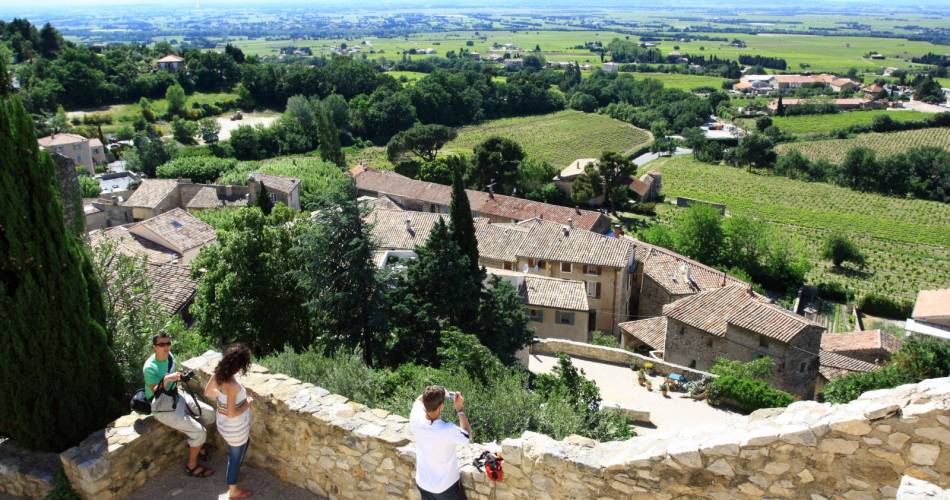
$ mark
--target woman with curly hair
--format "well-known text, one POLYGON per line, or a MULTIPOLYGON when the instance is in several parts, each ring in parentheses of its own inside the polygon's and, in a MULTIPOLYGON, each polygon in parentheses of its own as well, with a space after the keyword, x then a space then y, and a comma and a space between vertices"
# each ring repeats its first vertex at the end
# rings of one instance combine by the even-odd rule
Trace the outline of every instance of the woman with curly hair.
POLYGON ((217 400, 216 422, 218 430, 229 447, 227 473, 228 492, 230 499, 239 499, 251 496, 252 492, 248 490, 242 490, 237 487, 238 473, 245 456, 249 442, 249 434, 251 423, 250 407, 253 400, 248 396, 244 387, 235 377, 238 373, 246 374, 251 363, 251 354, 249 348, 243 344, 237 343, 228 347, 215 369, 205 388, 205 396, 217 400))

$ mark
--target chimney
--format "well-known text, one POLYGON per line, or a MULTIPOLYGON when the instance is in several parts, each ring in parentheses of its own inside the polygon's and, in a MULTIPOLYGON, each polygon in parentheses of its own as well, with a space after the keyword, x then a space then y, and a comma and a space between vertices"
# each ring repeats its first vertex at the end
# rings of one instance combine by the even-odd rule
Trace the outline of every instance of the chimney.
POLYGON ((752 284, 750 283, 747 290, 750 297, 754 297, 754 293, 752 284))
POLYGON ((569 234, 569 228, 566 226, 562 226, 562 228, 563 236, 567 237, 569 234))
POLYGON ((623 237, 624 234, 622 228, 620 224, 615 224, 614 227, 614 233, 615 237, 619 238, 623 237))
POLYGON ((581 212, 579 208, 579 205, 575 205, 575 211, 577 215, 581 215, 581 212))
POLYGON ((407 218, 406 220, 405 218, 405 231, 413 237, 415 237, 415 232, 411 225, 411 219, 407 218))
POLYGON ((568 218, 567 221, 569 228, 573 229, 574 227, 573 219, 572 218, 568 218))
POLYGON ((494 199, 494 183, 491 183, 487 185, 489 198, 494 199))
POLYGON ((727 275, 724 271, 722 274, 722 285, 720 286, 724 287, 726 286, 727 276, 727 275))

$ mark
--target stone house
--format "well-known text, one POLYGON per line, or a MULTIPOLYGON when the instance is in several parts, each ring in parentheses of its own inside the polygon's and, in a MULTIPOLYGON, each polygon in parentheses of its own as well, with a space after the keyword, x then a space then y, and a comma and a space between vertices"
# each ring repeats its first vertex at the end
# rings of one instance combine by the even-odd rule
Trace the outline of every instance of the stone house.
MULTIPOLYGON (((472 212, 477 217, 483 217, 494 223, 517 222, 535 218, 541 218, 561 224, 573 223, 576 228, 602 233, 609 229, 610 221, 603 213, 560 206, 489 192, 466 190, 472 212)), ((384 196, 404 210, 440 213, 448 213, 451 200, 451 186, 415 180, 390 171, 381 171, 362 166, 357 166, 350 170, 349 174, 354 180, 359 196, 368 196, 376 198, 384 196)))
POLYGON ((110 240, 122 254, 134 256, 143 256, 150 262, 159 264, 172 263, 187 265, 196 257, 201 247, 216 240, 216 233, 214 228, 182 209, 176 207, 155 217, 133 224, 90 232, 90 240, 93 245, 97 245, 106 240, 110 240))
POLYGON ((876 330, 860 331, 841 333, 825 333, 821 340, 821 349, 827 351, 874 364, 882 364, 890 360, 891 356, 901 347, 901 341, 892 335, 877 329, 876 330))
POLYGON ((489 276, 496 276, 511 283, 518 291, 524 302, 529 321, 529 326, 534 330, 536 337, 561 339, 589 343, 591 334, 588 328, 589 305, 584 283, 580 281, 552 278, 494 268, 487 268, 489 276))
POLYGON ((218 208, 229 206, 243 206, 247 205, 251 187, 245 186, 195 184, 186 179, 145 179, 122 205, 131 210, 131 218, 136 221, 150 219, 175 208, 196 209, 218 208))
POLYGON ((169 72, 177 72, 184 68, 185 59, 176 55, 170 54, 159 59, 156 63, 159 70, 169 72))
POLYGON ((62 155, 72 160, 78 165, 83 165, 90 176, 95 175, 95 165, 107 163, 105 149, 99 139, 89 139, 76 134, 59 133, 37 139, 39 147, 50 152, 62 155))
POLYGON ((746 286, 732 285, 715 290, 697 293, 664 306, 663 313, 667 320, 663 359, 668 362, 706 371, 721 357, 746 363, 768 355, 774 362, 774 371, 768 382, 772 385, 802 398, 813 398, 819 373, 819 353, 821 338, 824 328, 806 319, 769 302, 746 286))
MULTIPOLYGON (((523 274, 577 282, 571 285, 560 285, 557 289, 564 293, 586 295, 587 308, 586 323, 582 323, 583 314, 574 314, 574 327, 583 326, 585 334, 595 329, 614 333, 619 318, 625 318, 629 311, 633 253, 628 241, 539 219, 534 219, 517 223, 493 223, 483 218, 476 218, 475 226, 479 250, 479 263, 490 270, 517 271, 523 274)), ((372 224, 372 237, 379 250, 409 250, 424 244, 435 222, 445 215, 432 213, 376 208, 367 217, 367 222, 372 224)), ((581 297, 570 298, 572 305, 581 303, 581 297)))
MULTIPOLYGON (((574 182, 580 175, 584 173, 585 169, 589 164, 595 166, 599 163, 597 158, 583 158, 576 160, 560 171, 553 180, 556 186, 562 191, 566 193, 569 197, 572 196, 572 187, 574 182)), ((590 204, 598 204, 603 202, 603 197, 602 195, 590 201, 590 204)))
POLYGON ((297 211, 301 210, 300 201, 300 188, 301 180, 296 178, 266 174, 258 172, 253 172, 249 175, 250 197, 249 203, 253 204, 260 190, 260 184, 265 185, 273 203, 279 202, 297 211))
POLYGON ((621 332, 621 347, 642 354, 646 355, 653 351, 663 351, 665 348, 668 321, 666 316, 657 316, 657 317, 621 323, 618 326, 621 332))
POLYGON ((633 284, 631 311, 636 311, 637 316, 643 318, 663 315, 664 306, 685 297, 701 292, 720 288, 731 285, 745 286, 745 283, 713 268, 666 249, 627 237, 633 246, 637 264, 633 284))

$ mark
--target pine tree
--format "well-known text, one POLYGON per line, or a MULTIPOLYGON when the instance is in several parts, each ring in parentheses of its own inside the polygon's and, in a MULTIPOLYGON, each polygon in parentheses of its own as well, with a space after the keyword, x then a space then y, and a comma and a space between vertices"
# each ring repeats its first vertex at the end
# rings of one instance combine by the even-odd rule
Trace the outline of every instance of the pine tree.
MULTIPOLYGON (((59 451, 76 444, 120 414, 123 408, 123 383, 116 364, 111 342, 104 328, 105 316, 100 289, 88 255, 81 241, 66 230, 51 157, 38 149, 32 120, 17 97, 9 97, 9 89, 3 86, 0 90, 0 191, 4 201, 0 216, 0 322, 4 329, 0 346, 0 434, 9 436, 24 446, 37 450, 59 451)), ((0 60, 0 74, 5 74, 6 66, 0 60)))
POLYGON ((478 244, 475 232, 474 222, 468 198, 464 188, 461 171, 455 170, 453 174, 453 185, 450 209, 450 234, 457 244, 462 255, 468 256, 471 271, 475 272, 479 269, 478 258, 478 244))
POLYGON ((256 203, 255 203, 258 208, 260 208, 265 215, 270 215, 273 208, 274 204, 270 197, 270 195, 264 183, 265 182, 261 182, 261 188, 257 196, 256 203))

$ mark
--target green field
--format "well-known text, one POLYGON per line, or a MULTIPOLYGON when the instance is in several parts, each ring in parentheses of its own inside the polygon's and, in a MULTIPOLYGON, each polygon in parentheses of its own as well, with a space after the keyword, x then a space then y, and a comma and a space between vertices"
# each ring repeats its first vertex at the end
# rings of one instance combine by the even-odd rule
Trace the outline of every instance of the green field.
POLYGON ((862 193, 824 183, 813 183, 747 172, 743 169, 701 163, 688 156, 656 160, 648 166, 663 173, 663 190, 667 197, 683 196, 726 204, 728 214, 753 216, 769 223, 802 242, 815 267, 807 277, 809 283, 837 281, 845 284, 861 294, 874 291, 897 297, 913 299, 919 289, 946 287, 950 279, 950 205, 937 202, 888 197, 870 193, 862 193), (841 274, 832 271, 830 263, 819 260, 819 253, 824 238, 833 231, 845 232, 868 256, 866 273, 841 274))
POLYGON ((668 73, 629 73, 636 78, 652 78, 661 81, 665 87, 686 90, 690 90, 701 87, 711 87, 715 89, 721 89, 722 83, 727 79, 711 76, 668 73))
MULTIPOLYGON (((103 126, 103 131, 107 133, 113 132, 124 125, 130 125, 138 115, 140 109, 138 102, 68 111, 67 115, 71 118, 90 113, 99 113, 111 115, 113 120, 113 124, 103 126)), ((217 102, 237 100, 238 95, 231 93, 195 93, 186 97, 185 109, 190 109, 194 103, 203 104, 212 104, 217 102)), ((151 108, 158 117, 167 112, 167 101, 163 98, 151 100, 151 108)))
POLYGON ((599 157, 603 151, 629 152, 647 144, 653 139, 648 132, 602 115, 569 110, 545 115, 501 119, 459 129, 458 137, 443 148, 443 153, 458 153, 471 154, 473 147, 491 136, 497 135, 514 140, 520 144, 529 155, 546 161, 559 168, 565 167, 578 158, 599 157))
MULTIPOLYGON (((940 53, 947 52, 941 47, 930 43, 894 38, 879 38, 852 36, 783 35, 731 33, 714 33, 718 37, 743 39, 747 46, 739 49, 724 41, 659 42, 658 47, 665 55, 675 51, 685 54, 714 56, 736 60, 739 54, 760 55, 785 58, 789 65, 789 71, 824 71, 844 73, 850 68, 880 73, 880 69, 888 66, 903 68, 915 66, 909 59, 929 52, 940 53), (880 52, 887 57, 883 60, 870 60, 863 57, 867 52, 880 52)), ((310 47, 315 54, 327 55, 344 43, 350 48, 359 47, 359 54, 374 59, 399 60, 404 50, 430 48, 436 50, 436 55, 445 56, 448 51, 464 48, 485 55, 491 53, 494 43, 502 45, 510 43, 525 51, 539 48, 542 56, 551 61, 575 61, 600 66, 599 56, 586 50, 574 48, 588 41, 600 41, 606 45, 614 38, 624 38, 628 35, 606 29, 593 31, 576 30, 498 31, 456 31, 412 34, 406 37, 302 40, 272 40, 252 39, 231 41, 250 55, 278 55, 280 46, 310 47)), ((637 36, 629 35, 631 41, 639 40, 637 36)), ((415 54, 414 58, 429 57, 415 54)))
MULTIPOLYGON (((867 110, 865 111, 852 111, 833 114, 785 116, 777 116, 771 117, 774 125, 778 126, 784 133, 799 136, 806 136, 814 134, 826 134, 855 125, 871 125, 875 116, 882 115, 890 116, 894 121, 920 121, 932 116, 934 114, 907 110, 894 111, 884 110, 867 110)), ((745 128, 754 127, 754 120, 743 120, 745 128)))
POLYGON ((812 160, 823 159, 833 163, 838 163, 842 161, 850 149, 861 146, 871 148, 880 156, 887 156, 905 151, 909 148, 923 146, 931 146, 950 150, 950 128, 930 128, 916 130, 884 133, 874 133, 860 134, 853 138, 798 142, 782 144, 776 147, 776 151, 781 154, 793 150, 797 150, 812 160))

